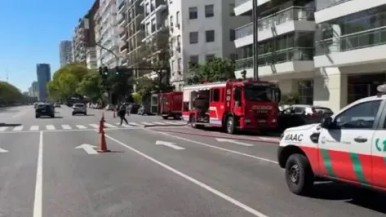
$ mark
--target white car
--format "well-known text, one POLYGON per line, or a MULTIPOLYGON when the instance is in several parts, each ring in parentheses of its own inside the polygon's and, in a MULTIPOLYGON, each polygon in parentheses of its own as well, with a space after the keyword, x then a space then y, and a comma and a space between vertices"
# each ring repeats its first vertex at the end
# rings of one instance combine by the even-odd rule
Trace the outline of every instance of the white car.
POLYGON ((283 133, 278 152, 278 160, 280 167, 285 169, 285 178, 290 191, 296 194, 303 195, 309 193, 312 188, 314 181, 319 178, 339 181, 356 185, 368 187, 386 192, 386 89, 386 85, 382 85, 377 89, 383 93, 376 96, 364 98, 352 103, 344 108, 332 117, 325 117, 321 123, 301 126, 287 129, 283 133))
POLYGON ((87 106, 85 104, 81 103, 75 103, 72 108, 73 108, 72 115, 80 114, 87 115, 87 106))

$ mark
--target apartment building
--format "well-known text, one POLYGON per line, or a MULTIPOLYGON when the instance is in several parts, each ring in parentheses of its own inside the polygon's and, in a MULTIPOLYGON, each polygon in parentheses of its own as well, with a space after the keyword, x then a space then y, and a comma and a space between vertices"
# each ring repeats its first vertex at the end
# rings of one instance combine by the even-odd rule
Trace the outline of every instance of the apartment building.
POLYGON ((95 26, 94 17, 96 16, 99 6, 99 0, 96 0, 90 9, 84 17, 79 19, 79 22, 75 29, 73 38, 72 42, 73 60, 74 62, 81 63, 86 65, 87 59, 87 55, 89 47, 93 48, 96 46, 95 35, 95 26))
MULTIPOLYGON (((299 0, 281 1, 257 0, 258 13, 258 71, 260 79, 277 82, 282 90, 283 94, 296 93, 299 97, 300 103, 309 104, 313 104, 313 83, 315 71, 313 58, 314 54, 314 37, 316 29, 316 25, 314 17, 315 6, 315 2, 311 0, 299 0)), ((236 62, 236 70, 235 74, 237 78, 241 78, 243 70, 248 78, 254 77, 253 68, 253 24, 251 22, 236 29, 236 38, 234 42, 238 50, 239 58, 236 62)), ((235 0, 235 14, 238 16, 252 16, 252 0, 235 0)))
MULTIPOLYGON (((168 63, 169 59, 169 48, 168 15, 168 0, 144 0, 140 3, 144 10, 144 17, 141 23, 144 27, 144 37, 142 40, 143 44, 141 46, 139 53, 139 59, 143 55, 145 55, 149 66, 155 66, 156 63, 158 68, 159 67, 163 68, 169 65, 168 63)), ((159 75, 155 72, 151 71, 146 72, 142 71, 139 73, 146 73, 146 76, 153 78, 155 78, 159 75)), ((165 80, 164 75, 162 80, 165 80)), ((142 63, 140 59, 138 62, 142 63)))
POLYGON ((246 16, 235 16, 234 9, 235 5, 233 0, 197 0, 193 1, 187 0, 174 0, 169 2, 169 27, 171 38, 171 56, 170 60, 171 76, 171 82, 177 89, 181 89, 185 81, 193 75, 189 73, 189 68, 190 64, 204 63, 214 57, 218 57, 228 59, 237 59, 236 49, 234 44, 235 36, 235 28, 250 22, 250 17, 246 16))
POLYGON ((72 42, 67 40, 63 41, 61 41, 59 47, 60 62, 60 66, 62 67, 72 62, 72 42))
POLYGON ((38 95, 38 99, 41 101, 45 101, 48 99, 48 95, 47 84, 51 79, 51 71, 50 66, 49 64, 41 63, 39 64, 37 64, 37 68, 38 95))
POLYGON ((129 4, 129 0, 117 0, 117 28, 119 39, 118 45, 119 47, 119 55, 121 56, 120 61, 120 65, 125 66, 129 65, 128 64, 127 51, 128 53, 128 44, 127 40, 129 31, 128 30, 127 26, 128 16, 127 18, 128 13, 127 8, 129 4))
POLYGON ((314 79, 314 104, 329 106, 336 110, 360 98, 376 94, 376 89, 377 85, 384 83, 386 79, 386 15, 386 0, 338 0, 332 1, 316 0, 316 7, 315 18, 318 28, 315 36, 316 46, 315 45, 316 53, 314 59, 316 70, 316 75, 314 79))
MULTIPOLYGON (((127 11, 127 18, 128 18, 127 22, 128 36, 127 35, 128 49, 127 53, 128 59, 128 67, 134 68, 139 67, 141 62, 140 57, 141 53, 142 41, 145 37, 144 25, 141 23, 145 16, 144 12, 144 8, 142 4, 142 0, 128 0, 127 11)), ((139 76, 138 72, 136 76, 139 76)))
POLYGON ((96 49, 97 59, 97 65, 99 66, 103 65, 111 68, 116 66, 120 64, 119 45, 119 36, 117 28, 117 9, 118 9, 116 0, 99 0, 99 9, 95 20, 97 20, 97 34, 96 41, 98 45, 96 49), (103 49, 102 47, 107 48, 103 49))

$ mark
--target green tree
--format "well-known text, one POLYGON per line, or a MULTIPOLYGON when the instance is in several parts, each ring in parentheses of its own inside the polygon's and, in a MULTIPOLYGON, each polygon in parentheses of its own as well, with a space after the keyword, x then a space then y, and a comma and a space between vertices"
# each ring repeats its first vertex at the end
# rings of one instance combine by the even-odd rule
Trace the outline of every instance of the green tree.
POLYGON ((235 79, 234 70, 235 72, 235 66, 233 62, 233 61, 225 59, 219 58, 215 58, 203 64, 200 64, 192 65, 189 70, 192 76, 188 82, 192 84, 201 82, 206 81, 210 82, 221 81, 225 81, 229 79, 235 79))
POLYGON ((76 92, 82 95, 87 97, 93 102, 97 102, 97 101, 102 99, 103 92, 103 88, 101 83, 101 79, 99 75, 96 71, 91 71, 86 75, 84 77, 77 87, 77 88, 76 92))
POLYGON ((137 79, 136 80, 137 89, 138 95, 139 93, 142 97, 142 100, 149 98, 151 95, 152 91, 154 91, 154 88, 157 82, 147 77, 141 77, 137 79))
POLYGON ((18 89, 14 86, 8 83, 9 82, 0 81, 0 104, 3 105, 13 105, 13 104, 21 102, 23 98, 23 96, 19 89, 18 89))
POLYGON ((68 64, 55 72, 52 81, 47 84, 48 91, 50 99, 60 100, 64 100, 68 98, 78 94, 77 89, 78 85, 89 72, 89 70, 84 66, 80 64, 68 64))

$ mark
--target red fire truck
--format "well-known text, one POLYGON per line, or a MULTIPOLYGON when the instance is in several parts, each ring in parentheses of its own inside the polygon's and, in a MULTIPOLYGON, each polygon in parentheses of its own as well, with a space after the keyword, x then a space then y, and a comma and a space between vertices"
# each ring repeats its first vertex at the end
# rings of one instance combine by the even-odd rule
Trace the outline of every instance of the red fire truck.
POLYGON ((182 99, 183 93, 181 92, 170 92, 168 93, 161 93, 160 96, 160 106, 161 116, 165 119, 169 119, 167 118, 172 117, 175 119, 180 119, 182 114, 182 99))
POLYGON ((237 130, 256 130, 263 131, 277 128, 278 106, 281 96, 280 90, 276 84, 268 82, 256 80, 230 80, 226 82, 201 84, 183 87, 183 118, 190 123, 192 127, 220 127, 225 129, 227 133, 233 134, 237 130))

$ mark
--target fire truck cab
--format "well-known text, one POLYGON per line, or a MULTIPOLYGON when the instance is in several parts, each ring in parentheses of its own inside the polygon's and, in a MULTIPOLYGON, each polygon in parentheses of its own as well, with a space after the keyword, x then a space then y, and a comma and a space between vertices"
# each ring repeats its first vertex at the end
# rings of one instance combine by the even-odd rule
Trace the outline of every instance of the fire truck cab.
POLYGON ((182 114, 181 115, 182 109, 182 99, 183 93, 181 92, 173 91, 175 92, 161 93, 160 96, 160 112, 163 119, 169 119, 167 118, 172 117, 175 119, 180 119, 182 114))
POLYGON ((268 130, 277 128, 278 106, 281 96, 280 90, 276 84, 268 82, 256 80, 230 80, 230 81, 218 83, 210 83, 188 86, 183 87, 183 118, 190 123, 193 128, 210 127, 216 127, 225 128, 226 132, 232 134, 237 130, 268 130))

